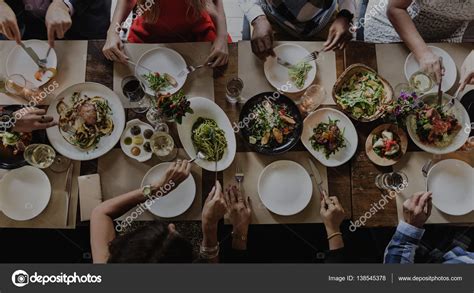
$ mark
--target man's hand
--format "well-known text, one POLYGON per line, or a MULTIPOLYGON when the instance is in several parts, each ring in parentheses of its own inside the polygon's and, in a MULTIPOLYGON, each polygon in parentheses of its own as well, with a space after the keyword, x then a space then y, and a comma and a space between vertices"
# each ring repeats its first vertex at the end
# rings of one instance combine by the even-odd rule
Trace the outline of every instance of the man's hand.
POLYGON ((15 124, 12 129, 12 131, 21 133, 22 132, 31 132, 37 130, 44 129, 58 125, 54 120, 53 122, 53 117, 45 116, 46 112, 44 109, 38 109, 34 108, 26 111, 26 113, 21 112, 22 110, 17 111, 12 115, 19 114, 15 116, 19 116, 21 113, 21 119, 16 120, 15 124))
POLYGON ((153 185, 154 189, 159 188, 167 184, 170 184, 172 188, 176 188, 180 184, 188 177, 190 173, 191 165, 187 160, 182 161, 178 160, 172 164, 167 169, 164 177, 160 179, 157 183, 153 185))
POLYGON ((48 42, 50 47, 54 47, 54 42, 56 38, 63 39, 66 33, 70 28, 72 24, 72 20, 69 11, 69 7, 61 0, 54 0, 49 6, 46 14, 45 21, 46 26, 48 35, 48 42))
POLYGON ((246 236, 248 232, 248 228, 251 220, 251 211, 250 200, 248 197, 244 197, 239 189, 235 186, 231 186, 226 189, 225 198, 226 204, 229 210, 229 220, 233 227, 233 230, 235 234, 246 236))
POLYGON ((326 51, 340 49, 344 49, 347 43, 351 40, 352 36, 350 32, 350 25, 349 20, 345 17, 340 16, 336 18, 336 19, 330 27, 328 37, 323 47, 323 51, 326 51))
POLYGON ((422 228, 425 223, 429 217, 431 213, 432 208, 432 204, 431 200, 432 192, 419 192, 414 194, 411 198, 406 200, 403 205, 403 214, 405 222, 409 224, 418 228, 422 228))
POLYGON ((21 34, 17 22, 16 16, 13 11, 4 1, 0 0, 0 33, 6 36, 10 40, 15 40, 18 44, 21 40, 21 34))
POLYGON ((320 213, 327 231, 328 235, 335 233, 340 231, 340 226, 345 216, 345 212, 339 201, 337 197, 333 196, 329 197, 326 197, 321 200, 321 206, 320 213))
POLYGON ((217 223, 218 225, 219 220, 223 218, 227 210, 227 207, 221 185, 217 180, 216 184, 211 191, 208 196, 205 202, 202 213, 202 221, 203 229, 208 228, 217 228, 217 223))
POLYGON ((253 53, 261 59, 265 61, 268 56, 275 56, 275 52, 273 50, 273 31, 271 25, 265 16, 263 15, 256 18, 252 23, 254 29, 251 40, 251 45, 253 53))

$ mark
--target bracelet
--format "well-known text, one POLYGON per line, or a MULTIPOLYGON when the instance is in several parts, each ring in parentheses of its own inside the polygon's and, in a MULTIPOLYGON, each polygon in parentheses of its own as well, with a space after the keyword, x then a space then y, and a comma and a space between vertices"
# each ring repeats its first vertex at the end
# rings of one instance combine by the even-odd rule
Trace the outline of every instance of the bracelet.
POLYGON ((339 235, 342 236, 342 233, 340 232, 336 232, 332 234, 327 237, 327 240, 329 240, 339 235))
POLYGON ((220 247, 218 242, 216 246, 212 247, 210 247, 200 246, 200 256, 204 259, 211 259, 216 258, 219 254, 220 247))
POLYGON ((244 241, 247 241, 248 237, 247 239, 247 235, 238 234, 233 231, 232 231, 231 235, 233 239, 244 241))

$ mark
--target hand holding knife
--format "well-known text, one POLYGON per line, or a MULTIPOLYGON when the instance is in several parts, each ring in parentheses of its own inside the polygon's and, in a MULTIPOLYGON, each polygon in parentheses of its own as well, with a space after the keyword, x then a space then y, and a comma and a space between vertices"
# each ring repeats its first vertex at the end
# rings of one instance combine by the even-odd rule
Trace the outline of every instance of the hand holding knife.
POLYGON ((323 180, 321 175, 319 171, 313 161, 309 158, 308 159, 309 165, 311 169, 311 172, 310 177, 314 178, 315 181, 318 187, 318 189, 320 192, 321 198, 324 198, 326 202, 329 198, 327 191, 324 189, 323 184, 323 180))

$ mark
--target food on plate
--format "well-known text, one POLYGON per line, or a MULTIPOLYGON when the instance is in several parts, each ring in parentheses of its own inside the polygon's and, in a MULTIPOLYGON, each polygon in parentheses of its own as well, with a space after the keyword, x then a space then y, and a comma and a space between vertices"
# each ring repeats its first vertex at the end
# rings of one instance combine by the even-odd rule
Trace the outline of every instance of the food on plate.
POLYGON ((375 153, 381 158, 394 159, 398 157, 401 153, 401 143, 400 139, 397 135, 392 132, 388 130, 384 130, 379 134, 374 134, 372 140, 372 148, 375 153))
POLYGON ((114 124, 112 118, 113 114, 107 100, 100 96, 90 97, 86 95, 82 96, 80 92, 75 92, 72 96, 69 103, 62 100, 58 103, 56 108, 59 115, 59 129, 64 138, 71 144, 85 150, 96 147, 102 137, 110 135, 114 129, 114 124))
POLYGON ((341 107, 346 111, 352 114, 356 119, 363 118, 369 119, 378 113, 381 103, 385 97, 384 85, 376 73, 368 71, 361 72, 358 72, 353 75, 347 80, 336 94, 336 100, 341 107))
POLYGON ((151 148, 150 142, 146 142, 143 146, 143 147, 146 152, 150 152, 152 151, 151 148))
POLYGON ((302 89, 304 87, 308 73, 312 70, 313 66, 307 62, 301 62, 293 66, 288 70, 288 74, 290 78, 298 89, 302 89))
POLYGON ((312 146, 314 150, 319 151, 323 151, 327 159, 341 149, 346 147, 345 139, 344 134, 345 129, 341 130, 337 124, 340 120, 332 120, 328 116, 328 122, 322 122, 317 125, 313 130, 313 134, 309 139, 312 146))
POLYGON ((457 118, 452 114, 445 113, 440 106, 426 104, 416 112, 416 133, 422 143, 432 145, 439 147, 445 147, 449 146, 462 127, 457 118))
POLYGON ((258 145, 264 147, 271 147, 275 145, 282 145, 290 134, 295 130, 297 123, 294 117, 289 113, 288 106, 284 104, 277 104, 265 99, 262 103, 256 105, 251 109, 250 114, 254 118, 249 121, 248 127, 249 137, 249 144, 258 145))
POLYGON ((132 143, 133 142, 131 137, 126 137, 124 140, 125 145, 131 145, 132 143))
POLYGON ((130 131, 132 135, 136 136, 137 135, 141 134, 141 130, 140 126, 136 125, 132 127, 131 127, 130 131))
POLYGON ((144 134, 143 134, 145 139, 150 139, 152 136, 154 132, 150 129, 146 129, 144 132, 144 134))
POLYGON ((149 85, 150 88, 155 92, 159 92, 168 90, 173 87, 176 88, 178 85, 176 79, 167 73, 161 74, 157 72, 152 73, 152 72, 148 73, 143 75, 143 76, 147 81, 149 85))
POLYGON ((32 134, 30 133, 3 132, 2 132, 0 134, 1 142, 0 147, 0 151, 10 153, 15 156, 23 152, 27 146, 31 143, 32 139, 32 134))
POLYGON ((132 142, 133 144, 138 145, 143 145, 144 141, 144 138, 141 136, 135 136, 134 138, 133 136, 132 142))
POLYGON ((131 150, 131 154, 135 156, 139 156, 141 152, 140 148, 136 147, 133 147, 131 150))
POLYGON ((215 120, 207 118, 199 117, 193 125, 192 130, 192 141, 196 149, 196 152, 202 152, 206 157, 205 159, 209 161, 217 161, 221 160, 227 147, 227 141, 225 136, 225 132, 219 127, 215 120))
POLYGON ((156 106, 161 113, 166 117, 173 119, 179 124, 183 123, 182 122, 182 118, 188 113, 193 114, 193 111, 190 106, 190 102, 188 101, 186 96, 184 95, 183 91, 178 91, 175 95, 167 94, 162 94, 158 95, 156 102, 156 106))

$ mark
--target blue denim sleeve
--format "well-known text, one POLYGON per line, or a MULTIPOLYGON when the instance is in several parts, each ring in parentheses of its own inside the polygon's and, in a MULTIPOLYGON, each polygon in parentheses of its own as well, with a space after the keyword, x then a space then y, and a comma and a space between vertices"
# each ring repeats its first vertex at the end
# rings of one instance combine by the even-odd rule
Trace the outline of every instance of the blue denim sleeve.
POLYGON ((384 263, 414 263, 415 252, 421 239, 423 235, 425 230, 413 226, 405 222, 401 221, 398 226, 396 231, 385 251, 384 258, 384 263))

